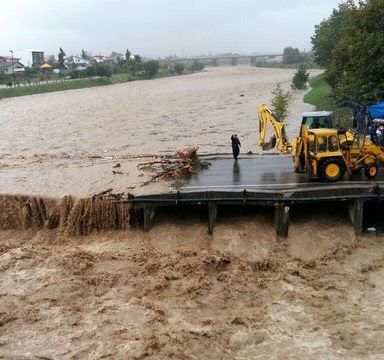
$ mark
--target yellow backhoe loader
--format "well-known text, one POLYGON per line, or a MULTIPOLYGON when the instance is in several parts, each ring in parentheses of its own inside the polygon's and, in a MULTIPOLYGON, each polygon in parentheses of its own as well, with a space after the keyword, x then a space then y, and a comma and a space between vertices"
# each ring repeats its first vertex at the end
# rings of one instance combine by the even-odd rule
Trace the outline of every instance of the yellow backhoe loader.
MULTIPOLYGON (((373 143, 367 136, 359 135, 352 130, 342 131, 332 128, 311 128, 303 121, 300 129, 299 136, 289 142, 285 132, 285 123, 277 120, 269 108, 263 103, 259 108, 259 144, 265 151, 276 147, 281 152, 293 155, 294 167, 295 172, 304 173, 313 178, 317 178, 324 181, 337 181, 343 178, 346 172, 355 173, 363 169, 367 178, 375 178, 378 172, 378 165, 379 161, 384 162, 384 148, 373 143), (270 142, 265 143, 266 132, 268 123, 272 127, 274 134, 270 142)), ((328 116, 331 113, 327 113, 325 124, 328 127, 331 123, 328 116)), ((314 112, 312 118, 317 118, 314 112)), ((318 113, 321 115, 324 119, 324 113, 318 113)))

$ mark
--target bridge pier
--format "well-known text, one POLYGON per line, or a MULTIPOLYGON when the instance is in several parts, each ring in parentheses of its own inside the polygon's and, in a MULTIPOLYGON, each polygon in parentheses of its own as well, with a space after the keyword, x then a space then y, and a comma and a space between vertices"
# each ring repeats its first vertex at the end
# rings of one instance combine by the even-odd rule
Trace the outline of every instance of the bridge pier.
POLYGON ((213 234, 214 228, 216 223, 217 215, 217 204, 212 202, 209 202, 208 205, 208 234, 211 235, 213 234))
POLYGON ((143 209, 144 221, 143 225, 144 229, 144 231, 148 232, 152 227, 153 226, 156 209, 155 207, 144 207, 143 209))
POLYGON ((232 57, 231 60, 231 65, 233 66, 237 66, 238 62, 238 59, 236 57, 232 57))
POLYGON ((213 58, 212 61, 212 65, 213 67, 217 67, 218 65, 218 59, 217 58, 213 58))
POLYGON ((250 65, 252 66, 256 66, 256 60, 257 60, 256 56, 251 56, 250 59, 250 65))
POLYGON ((356 235, 360 235, 364 232, 363 231, 364 205, 364 200, 358 199, 355 200, 349 204, 349 213, 352 224, 356 235))
POLYGON ((290 206, 287 205, 283 203, 277 203, 275 206, 275 224, 276 234, 277 236, 286 237, 288 236, 290 219, 289 220, 290 210, 290 206))

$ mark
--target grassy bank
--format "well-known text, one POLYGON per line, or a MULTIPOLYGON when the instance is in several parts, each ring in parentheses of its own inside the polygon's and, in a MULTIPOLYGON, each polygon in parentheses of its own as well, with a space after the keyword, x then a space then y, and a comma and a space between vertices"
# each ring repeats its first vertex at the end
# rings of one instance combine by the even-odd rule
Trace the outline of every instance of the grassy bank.
POLYGON ((315 77, 310 80, 310 85, 311 89, 304 97, 304 102, 315 106, 317 110, 321 111, 322 110, 330 110, 335 109, 336 105, 331 97, 331 88, 325 80, 325 76, 322 74, 315 77))
POLYGON ((331 92, 331 88, 325 80, 325 76, 322 74, 317 76, 310 80, 310 85, 311 89, 304 97, 304 102, 315 106, 316 110, 320 111, 324 110, 333 111, 335 122, 336 127, 344 129, 352 127, 351 118, 351 110, 347 107, 343 107, 338 104, 333 100, 331 92))
MULTIPOLYGON (((108 78, 85 78, 70 80, 58 80, 57 82, 43 83, 36 85, 7 88, 0 89, 0 99, 14 97, 43 93, 79 89, 97 86, 102 86, 123 83, 136 80, 142 80, 147 79, 141 74, 123 73, 121 74, 114 74, 108 78)), ((171 72, 166 69, 160 69, 154 78, 159 78, 171 76, 171 72)))
POLYGON ((36 94, 59 91, 77 89, 85 88, 89 87, 107 85, 111 84, 111 80, 106 78, 99 78, 95 79, 80 79, 76 80, 60 81, 52 83, 43 84, 28 86, 9 88, 0 89, 0 99, 5 98, 36 94))

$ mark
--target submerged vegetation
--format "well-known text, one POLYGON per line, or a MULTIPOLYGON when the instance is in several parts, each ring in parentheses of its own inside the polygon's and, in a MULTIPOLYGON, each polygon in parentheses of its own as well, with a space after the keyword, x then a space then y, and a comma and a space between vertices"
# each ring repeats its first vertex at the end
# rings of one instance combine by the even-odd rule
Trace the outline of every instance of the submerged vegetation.
POLYGON ((154 173, 151 177, 145 184, 161 179, 179 179, 207 168, 209 167, 210 163, 202 160, 197 153, 198 147, 190 147, 176 152, 174 158, 166 158, 159 160, 138 164, 138 168, 142 171, 148 171, 154 173))

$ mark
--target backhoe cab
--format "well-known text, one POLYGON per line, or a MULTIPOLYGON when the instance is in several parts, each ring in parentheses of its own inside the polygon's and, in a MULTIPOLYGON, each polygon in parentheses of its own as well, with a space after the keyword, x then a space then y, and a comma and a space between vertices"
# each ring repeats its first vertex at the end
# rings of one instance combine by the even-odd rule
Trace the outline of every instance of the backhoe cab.
POLYGON ((301 126, 305 126, 309 129, 329 128, 333 128, 335 127, 333 122, 332 113, 333 112, 327 111, 317 111, 313 112, 306 112, 302 113, 302 119, 301 126))
POLYGON ((275 140, 267 144, 277 145, 277 149, 281 152, 291 154, 293 157, 295 172, 301 173, 305 173, 313 178, 317 178, 324 181, 337 181, 343 178, 346 172, 358 172, 363 168, 367 178, 374 178, 378 172, 378 161, 384 161, 384 148, 376 145, 366 137, 357 135, 354 131, 350 130, 346 131, 339 131, 333 128, 322 128, 323 125, 333 125, 330 112, 318 112, 307 115, 303 114, 302 124, 299 135, 293 141, 289 141, 285 135, 285 123, 277 120, 267 106, 263 104, 259 108, 259 117, 260 133, 259 144, 265 150, 267 143, 265 143, 266 129, 268 123, 271 124, 274 133, 273 137, 275 140), (317 125, 316 120, 321 120, 317 125))

